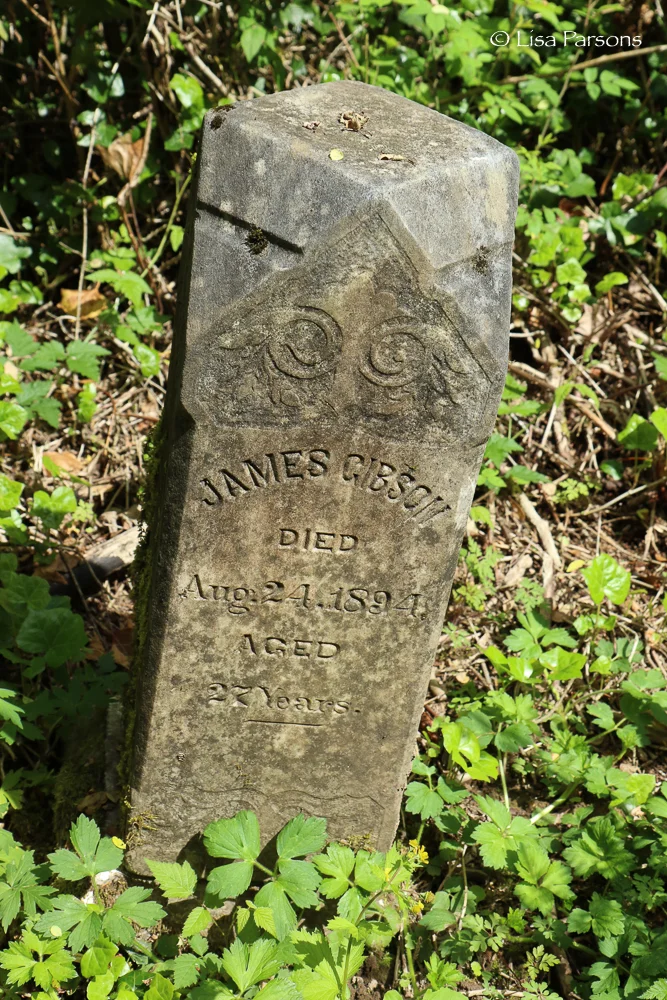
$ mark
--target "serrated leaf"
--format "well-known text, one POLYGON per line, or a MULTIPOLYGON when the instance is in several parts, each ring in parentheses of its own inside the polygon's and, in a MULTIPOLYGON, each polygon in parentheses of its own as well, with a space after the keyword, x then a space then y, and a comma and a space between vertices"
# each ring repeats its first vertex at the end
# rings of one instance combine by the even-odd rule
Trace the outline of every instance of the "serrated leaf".
POLYGON ((206 907, 198 906, 193 909, 189 914, 183 926, 182 933, 184 937, 190 937, 197 933, 207 930, 212 924, 212 918, 210 913, 206 907))
POLYGON ((192 986, 198 981, 200 971, 204 966, 204 962, 199 956, 188 953, 184 953, 176 957, 173 961, 173 976, 175 989, 180 991, 192 986))
POLYGON ((280 959, 278 955, 277 942, 261 938, 248 946, 238 938, 229 947, 223 951, 221 964, 224 970, 237 986, 241 993, 245 992, 249 987, 273 976, 280 967, 280 959))
POLYGON ((631 583, 631 575, 611 556, 607 554, 601 554, 594 559, 588 568, 581 570, 587 584, 590 595, 596 605, 600 605, 605 597, 614 603, 619 605, 623 603, 628 595, 631 583))
POLYGON ((271 881, 262 886, 255 897, 256 906, 268 907, 273 914, 276 932, 279 940, 283 940, 290 932, 296 928, 297 922, 296 914, 283 888, 275 882, 271 881))
POLYGON ((213 857, 222 857, 232 859, 241 859, 247 861, 254 861, 260 853, 260 834, 259 825, 256 815, 250 811, 242 811, 229 819, 221 819, 210 824, 204 829, 204 842, 207 852, 213 857))
POLYGON ((94 945, 85 952, 81 957, 80 966, 82 975, 88 978, 106 973, 110 962, 117 953, 117 947, 107 939, 102 936, 97 939, 94 945))
POLYGON ((17 646, 26 652, 45 655, 47 666, 58 667, 68 661, 79 662, 87 653, 87 639, 82 618, 65 607, 40 610, 30 610, 19 630, 16 640, 17 646))
POLYGON ((183 899, 188 898, 193 894, 197 881, 196 873, 190 864, 186 861, 181 864, 176 863, 153 861, 147 859, 146 862, 161 890, 168 899, 183 899))
POLYGON ((207 890, 221 899, 237 898, 247 890, 251 882, 253 871, 253 864, 249 861, 239 861, 214 868, 208 875, 207 890))
POLYGON ((287 859, 281 859, 278 863, 280 875, 276 881, 285 891, 294 903, 301 908, 314 907, 318 905, 319 900, 316 891, 321 881, 321 876, 313 864, 309 862, 287 859))
POLYGON ((79 374, 96 381, 100 379, 100 367, 97 359, 110 354, 108 350, 88 341, 72 341, 67 345, 66 354, 66 364, 70 371, 79 374))
POLYGON ((318 852, 323 848, 326 842, 326 819, 313 817, 306 818, 303 814, 299 814, 287 823, 277 836, 277 849, 279 858, 291 859, 318 852))

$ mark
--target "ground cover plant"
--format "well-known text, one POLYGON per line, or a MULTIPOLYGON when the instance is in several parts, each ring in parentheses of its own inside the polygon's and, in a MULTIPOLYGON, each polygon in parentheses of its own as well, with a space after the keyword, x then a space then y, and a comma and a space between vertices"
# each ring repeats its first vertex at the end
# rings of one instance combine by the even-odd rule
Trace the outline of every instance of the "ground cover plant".
POLYGON ((667 781, 666 532, 667 350, 665 320, 667 50, 662 7, 648 4, 468 0, 454 6, 424 0, 291 3, 106 0, 97 4, 9 0, 0 14, 2 176, 0 180, 0 902, 0 991, 8 997, 173 1000, 369 998, 535 997, 592 1000, 667 999, 667 781), (114 722, 130 670, 134 621, 130 573, 82 575, 100 543, 135 539, 168 366, 178 267, 197 132, 205 110, 286 88, 346 78, 378 84, 481 129, 515 148, 522 162, 522 183, 516 244, 510 368, 498 422, 486 452, 424 715, 396 847, 381 857, 362 844, 330 844, 322 820, 294 818, 265 857, 251 813, 211 824, 203 836, 209 859, 204 869, 148 862, 154 879, 130 878, 123 870, 122 789, 106 776, 97 733, 114 722), (562 45, 564 31, 618 39, 608 45, 562 45), (553 34, 559 45, 525 44, 553 34))

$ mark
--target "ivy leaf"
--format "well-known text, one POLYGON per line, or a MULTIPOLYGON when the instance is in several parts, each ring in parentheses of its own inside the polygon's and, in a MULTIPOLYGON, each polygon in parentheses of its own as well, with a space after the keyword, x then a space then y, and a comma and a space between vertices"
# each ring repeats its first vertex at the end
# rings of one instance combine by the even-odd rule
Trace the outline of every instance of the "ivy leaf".
POLYGON ((582 573, 587 584, 590 595, 595 604, 599 606, 606 597, 615 604, 619 605, 623 603, 629 594, 631 582, 631 574, 620 566, 618 562, 611 556, 607 554, 601 554, 596 557, 587 568, 583 569, 582 573))
POLYGON ((168 899, 183 899, 188 898, 193 894, 197 881, 196 873, 190 864, 186 861, 181 864, 147 860, 146 862, 161 890, 168 899))
POLYGON ((235 898, 243 894, 249 887, 253 872, 253 865, 251 861, 239 861, 214 868, 208 875, 207 891, 222 899, 228 899, 235 898))
POLYGON ((277 839, 277 849, 279 858, 292 859, 321 851, 326 842, 326 819, 313 817, 306 818, 303 814, 299 814, 287 823, 280 832, 277 839))
POLYGON ((66 514, 75 512, 77 504, 76 497, 72 489, 66 486, 59 486, 50 494, 38 489, 34 494, 31 512, 32 516, 40 518, 45 529, 55 529, 59 528, 66 514))
POLYGON ((6 513, 18 506, 24 488, 23 484, 12 480, 3 474, 0 474, 0 512, 6 513))
POLYGON ((11 401, 0 401, 0 440, 7 438, 14 441, 20 434, 28 418, 28 413, 22 406, 15 402, 11 401))
POLYGON ((260 834, 259 825, 256 815, 250 811, 241 811, 229 819, 221 819, 210 824, 204 829, 204 842, 207 852, 213 857, 222 857, 236 860, 240 859, 252 862, 257 858, 260 852, 260 834))
POLYGON ((247 62, 251 63, 262 47, 267 37, 267 31, 263 26, 254 22, 242 31, 240 39, 240 44, 247 62))

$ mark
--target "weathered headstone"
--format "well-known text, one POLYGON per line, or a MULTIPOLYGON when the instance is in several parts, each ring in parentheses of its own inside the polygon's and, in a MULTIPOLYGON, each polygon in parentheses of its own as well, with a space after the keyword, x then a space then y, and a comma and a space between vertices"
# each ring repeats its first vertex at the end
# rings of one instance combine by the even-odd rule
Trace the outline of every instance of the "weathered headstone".
POLYGON ((379 88, 343 82, 295 90, 208 113, 198 156, 197 202, 186 251, 162 447, 141 631, 144 635, 132 781, 132 863, 140 870, 142 858, 175 859, 212 819, 254 808, 267 839, 298 811, 327 817, 333 837, 366 836, 385 849, 396 832, 401 797, 481 457, 495 417, 506 366, 518 168, 515 154, 482 133, 379 88))

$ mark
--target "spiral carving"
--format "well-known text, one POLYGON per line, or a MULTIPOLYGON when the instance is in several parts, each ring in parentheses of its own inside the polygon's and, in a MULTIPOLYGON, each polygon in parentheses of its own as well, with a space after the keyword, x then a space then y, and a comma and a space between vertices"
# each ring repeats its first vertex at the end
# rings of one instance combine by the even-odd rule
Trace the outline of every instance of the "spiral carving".
POLYGON ((342 345, 342 336, 338 324, 323 310, 312 307, 297 307, 278 310, 271 318, 271 331, 266 343, 266 348, 273 364, 280 372, 293 378, 311 380, 330 373, 336 368, 342 345))
POLYGON ((361 374, 372 383, 385 388, 400 388, 412 383, 421 376, 430 363, 430 353, 422 338, 425 332, 425 327, 411 318, 398 316, 385 321, 377 326, 372 333, 370 346, 367 357, 360 366, 361 374))

